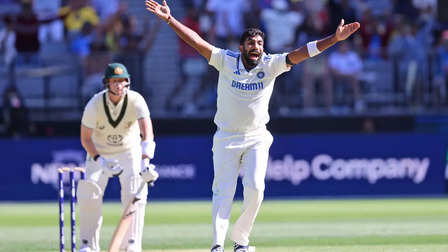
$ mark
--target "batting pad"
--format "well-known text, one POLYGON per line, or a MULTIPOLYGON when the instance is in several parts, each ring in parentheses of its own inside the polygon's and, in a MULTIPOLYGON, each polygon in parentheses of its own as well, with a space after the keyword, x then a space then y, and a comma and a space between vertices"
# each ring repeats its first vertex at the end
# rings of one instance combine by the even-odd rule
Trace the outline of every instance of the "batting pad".
POLYGON ((78 182, 77 195, 78 195, 79 215, 80 239, 82 244, 88 246, 94 251, 100 251, 99 242, 99 236, 100 230, 102 223, 102 201, 103 193, 101 189, 95 182, 87 180, 82 180, 78 182))
MULTIPOLYGON (((130 246, 129 242, 133 243, 133 247, 137 249, 137 251, 141 251, 142 241, 142 236, 144 225, 145 212, 147 200, 148 191, 146 185, 141 192, 136 196, 139 200, 135 202, 135 209, 136 213, 131 225, 128 230, 123 240, 121 245, 121 249, 126 249, 130 246)), ((128 185, 123 188, 121 192, 122 198, 122 202, 124 208, 127 202, 133 199, 133 197, 137 192, 138 187, 142 182, 142 178, 138 175, 129 178, 128 185)))

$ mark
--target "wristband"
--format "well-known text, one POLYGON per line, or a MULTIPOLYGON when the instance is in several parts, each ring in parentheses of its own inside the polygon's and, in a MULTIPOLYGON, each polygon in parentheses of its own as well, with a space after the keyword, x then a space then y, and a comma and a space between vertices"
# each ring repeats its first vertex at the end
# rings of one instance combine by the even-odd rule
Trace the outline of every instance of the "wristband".
POLYGON ((156 145, 154 141, 153 141, 146 140, 141 142, 142 154, 143 155, 145 155, 151 159, 153 159, 156 145))
POLYGON ((167 20, 166 23, 169 25, 171 22, 171 15, 170 15, 167 20))
POLYGON ((93 159, 94 161, 98 161, 96 160, 101 156, 98 154, 94 156, 93 159))
POLYGON ((317 46, 317 41, 307 42, 307 47, 308 53, 310 57, 313 57, 321 53, 318 49, 317 46))
POLYGON ((143 160, 142 158, 142 163, 143 167, 149 167, 150 163, 150 162, 148 158, 144 158, 143 160))

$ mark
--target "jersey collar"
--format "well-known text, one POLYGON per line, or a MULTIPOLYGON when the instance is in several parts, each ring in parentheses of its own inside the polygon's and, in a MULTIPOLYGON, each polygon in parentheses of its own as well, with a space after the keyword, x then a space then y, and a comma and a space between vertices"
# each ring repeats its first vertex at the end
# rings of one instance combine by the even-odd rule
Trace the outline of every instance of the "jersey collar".
POLYGON ((106 91, 103 95, 103 104, 106 116, 110 125, 115 128, 116 128, 123 118, 126 110, 128 101, 128 97, 127 93, 126 93, 123 101, 119 101, 122 102, 123 102, 120 113, 116 120, 113 120, 109 109, 108 102, 111 102, 107 96, 107 92, 106 91))

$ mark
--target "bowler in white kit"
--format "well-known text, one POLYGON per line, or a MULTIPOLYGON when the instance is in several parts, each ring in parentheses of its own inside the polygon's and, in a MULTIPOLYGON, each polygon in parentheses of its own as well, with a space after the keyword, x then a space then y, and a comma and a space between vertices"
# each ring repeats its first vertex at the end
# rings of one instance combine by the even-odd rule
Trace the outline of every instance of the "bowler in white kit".
MULTIPOLYGON (((87 153, 86 164, 86 179, 79 182, 78 187, 78 194, 81 248, 80 252, 100 252, 99 237, 102 221, 102 198, 109 179, 115 176, 119 177, 121 188, 121 200, 123 207, 132 199, 142 181, 153 182, 158 179, 158 174, 150 163, 150 159, 154 158, 155 145, 152 125, 149 110, 143 97, 138 93, 129 89, 130 85, 130 76, 125 66, 119 63, 111 63, 106 67, 103 80, 106 89, 92 96, 85 108, 81 123, 81 143, 87 153)), ((142 252, 142 240, 147 192, 147 186, 139 194, 140 199, 137 203, 136 213, 132 223, 122 244, 122 248, 128 252, 142 252)))
POLYGON ((170 9, 165 0, 160 4, 153 0, 146 0, 147 10, 153 13, 163 20, 188 44, 197 50, 213 66, 219 71, 217 109, 214 121, 218 128, 213 138, 213 161, 214 165, 213 196, 213 205, 212 210, 214 238, 211 252, 224 252, 224 243, 228 227, 232 204, 236 188, 239 171, 243 171, 244 200, 242 212, 235 224, 230 238, 234 241, 234 252, 249 252, 249 237, 263 198, 265 186, 264 182, 267 166, 270 147, 273 141, 273 137, 265 127, 269 120, 268 105, 274 86, 275 78, 284 72, 289 71, 292 66, 308 58, 316 55, 339 41, 344 40, 361 27, 358 22, 345 25, 342 19, 335 33, 321 40, 309 42, 305 45, 290 52, 281 54, 268 54, 264 52, 264 33, 258 29, 252 28, 246 30, 240 38, 239 53, 215 47, 204 40, 195 32, 184 25, 171 15, 170 9))

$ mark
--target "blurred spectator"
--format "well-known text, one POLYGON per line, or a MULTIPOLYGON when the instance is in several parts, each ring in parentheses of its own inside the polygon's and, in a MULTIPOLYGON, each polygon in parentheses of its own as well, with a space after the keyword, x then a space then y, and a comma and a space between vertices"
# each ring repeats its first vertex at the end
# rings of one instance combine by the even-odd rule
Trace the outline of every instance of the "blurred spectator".
POLYGON ((8 70, 16 56, 17 52, 15 48, 15 44, 16 36, 12 26, 12 22, 11 18, 7 17, 4 19, 5 25, 0 31, 0 50, 2 53, 4 57, 4 63, 8 70))
POLYGON ((21 0, 21 12, 14 16, 10 16, 12 27, 16 35, 15 46, 17 53, 17 63, 21 65, 26 64, 39 65, 39 54, 40 44, 38 36, 39 22, 37 16, 33 10, 32 1, 30 0, 21 0))
MULTIPOLYGON (((37 9, 41 11, 41 15, 40 19, 33 9, 33 0, 21 0, 21 12, 16 15, 7 16, 6 21, 11 23, 11 28, 15 33, 16 37, 15 42, 15 47, 17 51, 17 64, 22 65, 26 64, 31 65, 41 65, 39 53, 41 45, 41 40, 46 41, 45 34, 41 36, 40 33, 42 26, 47 24, 56 22, 60 19, 64 19, 66 24, 70 24, 69 28, 72 29, 83 23, 77 23, 73 21, 90 16, 83 11, 77 12, 77 11, 85 8, 80 5, 86 0, 75 1, 71 0, 69 4, 71 4, 77 8, 66 7, 60 9, 59 13, 50 12, 51 7, 54 7, 54 2, 51 3, 39 2, 37 9)), ((61 37, 56 28, 56 32, 52 33, 53 39, 57 41, 62 38, 61 37)), ((72 33, 78 35, 78 33, 72 33)))
MULTIPOLYGON (((191 113, 197 110, 197 99, 192 99, 193 95, 197 92, 203 91, 198 89, 204 85, 199 84, 204 81, 203 76, 207 69, 207 63, 199 53, 193 48, 187 44, 181 39, 179 37, 179 59, 180 75, 172 92, 167 96, 166 105, 166 110, 181 110, 186 113, 191 113), (184 97, 183 101, 179 101, 179 95, 186 92, 191 92, 191 96, 184 97)), ((194 7, 192 6, 188 8, 187 15, 181 22, 194 31, 202 36, 199 26, 199 11, 194 7)))
POLYGON ((90 46, 94 38, 93 30, 93 26, 89 23, 85 23, 82 28, 80 33, 78 33, 71 38, 70 45, 71 52, 75 54, 81 61, 90 54, 91 50, 90 46))
POLYGON ((203 4, 204 6, 204 2, 208 0, 183 0, 182 3, 183 7, 187 10, 187 13, 190 8, 195 8, 200 9, 203 4))
POLYGON ((147 52, 151 49, 161 24, 160 20, 158 19, 151 25, 148 18, 143 25, 143 29, 140 33, 137 28, 137 21, 136 17, 128 14, 122 14, 118 20, 114 23, 115 33, 109 35, 108 39, 112 39, 112 42, 115 47, 114 57, 114 61, 119 62, 127 66, 127 67, 132 79, 132 85, 133 89, 145 95, 147 92, 145 91, 144 68, 147 52), (113 38, 109 37, 113 34, 113 38))
MULTIPOLYGON (((53 21, 45 24, 40 25, 39 30, 39 38, 40 42, 44 43, 47 41, 53 41, 58 42, 63 41, 64 37, 64 26, 62 21, 58 19, 53 21)), ((50 19, 58 15, 58 12, 61 6, 61 0, 40 0, 38 1, 34 1, 34 9, 37 15, 39 20, 43 20, 50 19)))
POLYGON ((28 131, 28 127, 32 127, 29 123, 28 116, 28 112, 23 100, 21 96, 15 86, 11 85, 5 89, 3 97, 3 105, 4 119, 7 129, 8 134, 16 138, 21 137, 27 135, 28 131))
POLYGON ((387 59, 387 47, 391 36, 392 30, 392 26, 387 18, 380 18, 372 16, 370 9, 366 9, 363 14, 361 21, 362 25, 360 29, 360 34, 362 46, 362 57, 370 60, 387 59))
POLYGON ((261 18, 260 18, 262 10, 264 10, 266 7, 261 6, 262 2, 261 4, 259 0, 248 0, 249 4, 249 7, 248 7, 243 15, 244 19, 245 28, 249 28, 256 27, 264 31, 265 29, 264 25, 261 21, 261 18))
POLYGON ((95 10, 92 6, 88 5, 88 0, 69 0, 66 6, 65 6, 60 9, 59 13, 64 19, 64 24, 67 32, 67 36, 69 40, 80 32, 85 23, 89 23, 94 27, 98 25, 99 21, 98 15, 95 10))
POLYGON ((118 11, 120 3, 120 0, 91 0, 91 3, 93 7, 98 15, 100 20, 100 23, 104 23, 118 11))
MULTIPOLYGON (((200 87, 196 90, 192 96, 192 100, 195 102, 194 106, 189 105, 184 107, 184 113, 190 113, 196 109, 201 110, 210 111, 214 111, 216 108, 216 90, 217 86, 209 83, 216 83, 218 78, 218 73, 215 68, 207 64, 207 68, 206 71, 201 78, 200 87)), ((211 12, 207 11, 207 0, 203 0, 199 8, 199 30, 203 38, 211 43, 215 44, 215 28, 213 22, 213 17, 211 12)))
POLYGON ((435 13, 435 11, 437 8, 437 1, 439 0, 412 0, 413 5, 417 8, 420 9, 427 9, 428 7, 432 9, 435 13))
POLYGON ((311 15, 314 15, 318 13, 321 14, 325 12, 325 6, 327 1, 325 0, 303 0, 307 13, 311 15))
POLYGON ((398 32, 393 36, 389 45, 388 51, 394 62, 397 66, 397 80, 400 85, 399 89, 404 92, 407 102, 422 103, 423 93, 424 73, 427 66, 427 53, 423 44, 416 38, 417 26, 409 22, 403 21, 397 28, 398 32))
POLYGON ((418 16, 418 11, 417 9, 412 2, 413 1, 407 0, 394 0, 393 13, 402 15, 407 19, 412 19, 418 16))
POLYGON ((290 11, 288 3, 286 0, 272 0, 272 8, 268 8, 264 9, 261 13, 261 19, 265 26, 266 30, 266 42, 265 47, 269 53, 277 53, 285 51, 290 48, 292 48, 297 28, 303 23, 304 19, 304 14, 294 11, 290 11))
MULTIPOLYGON (((316 99, 316 90, 320 90, 323 95, 323 101, 327 109, 330 110, 333 104, 332 80, 330 77, 328 65, 328 53, 324 53, 317 57, 309 58, 300 64, 303 68, 303 72, 301 76, 303 93, 303 104, 305 113, 309 113, 315 111, 316 101, 322 99, 316 99), (319 89, 315 88, 319 85, 319 89)), ((325 33, 325 25, 322 20, 316 17, 318 13, 307 17, 304 24, 300 28, 300 32, 298 36, 298 44, 304 44, 308 41, 312 41, 321 38, 325 33)))
POLYGON ((364 110, 364 104, 361 98, 360 88, 359 81, 358 77, 362 70, 363 65, 361 59, 356 52, 351 49, 349 41, 341 41, 338 45, 338 50, 332 53, 329 58, 329 65, 333 80, 334 85, 342 85, 342 88, 345 89, 345 85, 350 84, 353 94, 354 109, 358 112, 364 110))
MULTIPOLYGON (((264 25, 266 30, 265 49, 266 53, 278 53, 292 50, 295 45, 296 37, 296 32, 298 28, 304 21, 304 16, 301 12, 291 9, 287 0, 271 0, 271 8, 266 8, 261 11, 261 20, 264 25)), ((293 72, 291 72, 277 77, 277 88, 273 94, 273 104, 274 110, 278 110, 283 115, 288 113, 289 109, 292 104, 296 97, 291 94, 294 89, 298 86, 296 82, 289 79, 293 72)), ((297 71, 300 69, 295 69, 291 71, 297 71)))
POLYGON ((37 15, 33 9, 33 0, 20 0, 21 10, 18 14, 6 16, 5 19, 6 23, 10 23, 11 30, 13 30, 15 34, 15 47, 17 54, 16 63, 19 65, 30 65, 34 66, 40 64, 39 52, 41 45, 39 38, 39 27, 43 24, 51 23, 61 17, 57 15, 39 20, 37 15))
MULTIPOLYGON (((138 37, 141 39, 144 32, 138 32, 138 22, 136 17, 127 13, 127 9, 122 9, 113 16, 111 18, 105 27, 106 31, 105 35, 106 37, 106 44, 109 49, 113 52, 119 52, 126 49, 127 47, 132 46, 132 39, 138 37)), ((148 29, 148 23, 145 23, 145 29, 148 29)), ((145 21, 148 22, 148 20, 145 21)))
POLYGON ((429 52, 430 48, 435 42, 434 31, 439 29, 439 24, 436 19, 436 13, 434 10, 432 5, 428 5, 420 9, 420 13, 419 17, 415 21, 417 31, 416 32, 416 39, 421 43, 425 50, 425 51, 429 52))
POLYGON ((303 66, 302 83, 303 81, 303 98, 304 112, 306 113, 314 111, 316 95, 316 85, 319 83, 321 87, 320 90, 322 91, 324 104, 329 111, 331 110, 333 103, 333 89, 331 75, 330 77, 328 66, 328 56, 320 55, 318 57, 307 59, 308 62, 303 66))
POLYGON ((351 23, 357 21, 356 18, 356 13, 355 9, 351 6, 352 1, 348 0, 329 0, 328 3, 329 14, 330 18, 330 22, 329 23, 331 27, 330 30, 336 30, 336 29, 340 22, 341 18, 345 19, 345 23, 351 23))
POLYGON ((237 51, 239 42, 238 39, 241 33, 242 34, 245 27, 243 16, 250 6, 247 0, 208 0, 206 10, 213 14, 213 20, 214 28, 216 39, 216 46, 222 48, 229 48, 233 50, 237 51))
POLYGON ((432 83, 433 89, 432 100, 435 105, 447 104, 447 99, 448 61, 448 30, 442 33, 440 37, 435 44, 434 49, 434 54, 432 58, 431 64, 432 68, 431 75, 432 73, 432 83))
POLYGON ((389 16, 393 11, 393 5, 391 0, 366 0, 368 7, 372 11, 372 15, 376 17, 382 17, 389 16))
POLYGON ((103 82, 102 82, 104 71, 105 66, 112 61, 112 54, 108 51, 104 42, 100 40, 96 41, 93 41, 91 45, 91 53, 86 56, 84 60, 84 79, 83 86, 81 91, 83 103, 87 102, 87 100, 91 98, 92 95, 98 92, 104 88, 103 82))

